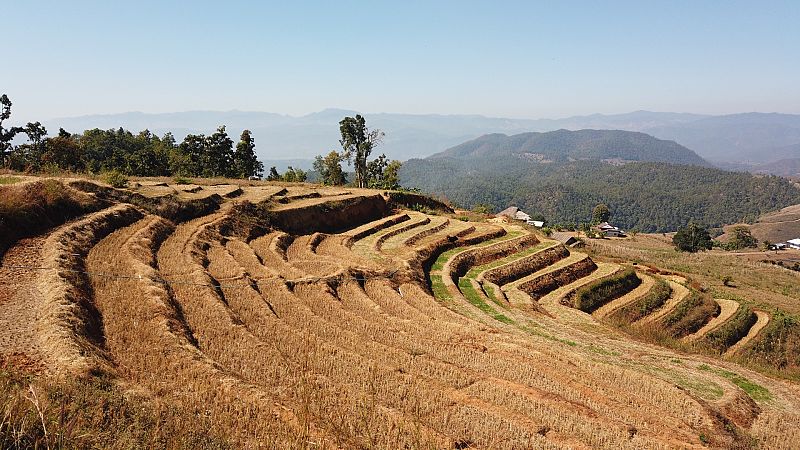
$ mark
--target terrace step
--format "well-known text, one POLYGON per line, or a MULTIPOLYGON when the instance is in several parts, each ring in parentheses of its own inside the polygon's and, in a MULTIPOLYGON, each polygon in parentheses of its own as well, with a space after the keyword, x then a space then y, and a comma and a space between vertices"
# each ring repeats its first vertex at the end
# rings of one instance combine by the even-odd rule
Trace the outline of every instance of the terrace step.
POLYGON ((599 308, 592 313, 596 318, 605 318, 612 314, 620 308, 627 306, 645 295, 652 289, 655 284, 655 279, 651 276, 645 275, 641 273, 637 273, 637 276, 642 280, 641 284, 632 290, 618 298, 612 300, 599 308))
POLYGON ((752 325, 746 336, 745 336, 729 348, 723 355, 727 357, 732 356, 743 348, 757 336, 769 323, 771 319, 771 315, 767 312, 755 310, 754 312, 757 317, 756 323, 752 325))
POLYGON ((646 325, 657 321, 665 317, 673 311, 683 300, 687 298, 690 293, 689 289, 672 279, 665 279, 672 289, 672 293, 670 297, 659 309, 635 322, 633 323, 636 325, 646 325))
POLYGON ((711 331, 717 328, 735 315, 740 306, 738 302, 726 299, 713 299, 720 307, 720 314, 715 317, 696 332, 686 336, 682 340, 689 342, 695 341, 704 336, 711 331))

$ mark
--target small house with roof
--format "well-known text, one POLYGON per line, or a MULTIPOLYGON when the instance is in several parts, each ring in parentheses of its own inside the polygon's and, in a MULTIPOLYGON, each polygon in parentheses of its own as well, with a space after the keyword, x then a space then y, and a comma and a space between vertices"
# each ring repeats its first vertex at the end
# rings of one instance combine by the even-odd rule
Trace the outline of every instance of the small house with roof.
POLYGON ((544 221, 537 221, 532 219, 531 216, 521 210, 515 206, 511 206, 500 212, 495 215, 497 216, 501 216, 510 218, 516 220, 522 221, 530 225, 540 228, 544 226, 544 221))
POLYGON ((619 229, 619 228, 609 224, 608 222, 603 222, 596 226, 595 228, 606 237, 624 237, 626 236, 623 230, 619 229))

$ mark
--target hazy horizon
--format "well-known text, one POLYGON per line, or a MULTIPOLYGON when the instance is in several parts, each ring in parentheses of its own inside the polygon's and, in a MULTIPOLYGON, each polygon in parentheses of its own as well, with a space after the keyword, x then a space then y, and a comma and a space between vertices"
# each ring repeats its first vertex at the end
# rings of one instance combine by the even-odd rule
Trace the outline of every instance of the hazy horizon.
POLYGON ((3 14, 11 44, 4 49, 9 66, 0 89, 14 101, 14 122, 140 111, 153 114, 189 111, 264 111, 297 117, 330 108, 412 114, 470 115, 524 119, 558 118, 595 114, 619 114, 634 111, 679 111, 717 115, 752 111, 798 113, 800 60, 786 51, 800 42, 800 9, 795 2, 633 2, 551 4, 524 2, 490 3, 445 1, 433 3, 312 2, 301 5, 272 2, 237 2, 221 8, 217 2, 153 2, 121 3, 44 1, 33 4, 14 2, 4 6, 3 14))
POLYGON ((42 120, 49 121, 64 119, 77 119, 87 117, 101 117, 133 114, 152 115, 176 115, 194 113, 217 113, 264 114, 277 115, 289 118, 301 118, 329 111, 353 111, 366 115, 398 115, 421 116, 470 116, 499 119, 529 120, 533 121, 542 120, 553 120, 557 121, 579 117, 604 116, 621 116, 639 113, 670 114, 680 114, 704 116, 710 117, 743 114, 773 114, 800 115, 800 109, 794 112, 764 111, 740 111, 716 114, 687 111, 657 111, 640 109, 627 111, 603 113, 605 112, 597 112, 564 116, 519 117, 505 116, 498 116, 476 113, 452 113, 424 112, 416 113, 392 111, 362 111, 355 109, 332 107, 328 107, 317 110, 296 114, 292 114, 266 110, 249 110, 235 109, 221 110, 207 109, 181 110, 157 112, 136 110, 113 112, 92 113, 70 116, 47 117, 42 120))

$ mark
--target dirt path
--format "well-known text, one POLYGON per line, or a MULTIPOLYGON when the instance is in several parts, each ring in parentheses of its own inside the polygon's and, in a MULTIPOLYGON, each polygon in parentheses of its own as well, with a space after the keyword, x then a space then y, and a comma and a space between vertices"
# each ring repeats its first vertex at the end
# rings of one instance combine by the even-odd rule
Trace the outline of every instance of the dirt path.
POLYGON ((642 280, 641 284, 626 294, 605 304, 596 310, 593 315, 598 318, 603 318, 608 316, 620 308, 625 306, 635 301, 645 295, 651 290, 655 283, 655 281, 653 277, 642 274, 636 274, 642 280))
POLYGON ((644 325, 658 321, 667 315, 690 294, 689 289, 676 281, 667 279, 666 281, 670 286, 672 290, 672 294, 662 307, 650 314, 633 323, 639 325, 644 325))
POLYGON ((33 360, 41 359, 39 345, 34 326, 37 319, 37 305, 40 295, 36 285, 36 279, 37 271, 23 268, 15 268, 10 266, 28 266, 37 267, 42 265, 40 252, 46 239, 46 235, 22 239, 9 249, 3 257, 0 267, 0 321, 0 357, 14 355, 24 355, 33 360))
POLYGON ((738 302, 726 299, 714 299, 719 305, 721 309, 720 314, 705 325, 698 331, 683 338, 686 341, 691 342, 703 337, 709 332, 724 323, 734 315, 740 306, 738 302))
POLYGON ((757 317, 756 323, 751 327, 746 336, 732 346, 725 352, 724 356, 731 356, 741 349, 756 337, 762 329, 763 329, 769 324, 771 317, 769 313, 762 311, 754 311, 757 317))

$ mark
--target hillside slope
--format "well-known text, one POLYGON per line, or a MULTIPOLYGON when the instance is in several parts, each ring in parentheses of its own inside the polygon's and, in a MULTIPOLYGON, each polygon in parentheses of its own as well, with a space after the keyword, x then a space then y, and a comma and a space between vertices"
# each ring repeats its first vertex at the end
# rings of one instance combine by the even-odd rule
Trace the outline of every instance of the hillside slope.
POLYGON ((694 152, 671 141, 660 140, 643 133, 614 130, 580 130, 576 131, 558 130, 553 132, 539 133, 525 133, 509 136, 498 134, 485 135, 431 156, 428 159, 455 158, 468 161, 473 160, 518 157, 526 160, 547 163, 580 160, 606 160, 620 162, 645 161, 692 165, 709 165, 694 152))
MULTIPOLYGON (((442 207, 438 215, 404 209, 426 200, 409 194, 394 196, 377 191, 299 185, 241 184, 187 186, 141 180, 129 189, 116 189, 76 180, 68 185, 109 202, 106 207, 49 229, 33 239, 16 241, 0 265, 0 301, 5 310, 20 313, 14 328, 0 327, 0 440, 3 448, 43 448, 53 439, 66 448, 439 448, 751 448, 797 448, 800 436, 792 425, 800 419, 800 392, 793 385, 716 356, 700 347, 683 348, 684 352, 644 344, 619 332, 606 318, 582 312, 578 305, 629 304, 652 294, 667 303, 671 290, 655 293, 655 278, 636 287, 639 277, 628 263, 599 261, 516 224, 462 221, 442 207)), ((718 317, 714 302, 691 287, 690 301, 655 326, 681 339, 718 317)), ((755 317, 748 313, 724 320, 697 343, 716 343, 722 352, 751 335, 741 352, 772 342, 769 330, 750 334, 755 317)), ((784 377, 796 376, 800 365, 792 358, 785 367, 769 366, 784 377)), ((797 328, 783 327, 791 340, 798 336, 797 328)))
POLYGON ((509 136, 489 135, 465 143, 425 159, 407 160, 400 172, 402 185, 442 196, 465 208, 471 208, 478 203, 491 205, 496 212, 514 204, 531 214, 541 215, 552 223, 572 224, 590 221, 592 208, 599 203, 609 204, 615 224, 627 229, 636 227, 643 231, 656 232, 672 231, 692 220, 716 227, 735 222, 755 220, 761 214, 800 202, 800 188, 787 180, 772 176, 757 176, 698 166, 644 161, 702 161, 692 152, 671 142, 657 140, 638 133, 589 131, 583 132, 558 131, 551 133, 509 136))

